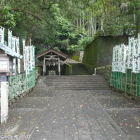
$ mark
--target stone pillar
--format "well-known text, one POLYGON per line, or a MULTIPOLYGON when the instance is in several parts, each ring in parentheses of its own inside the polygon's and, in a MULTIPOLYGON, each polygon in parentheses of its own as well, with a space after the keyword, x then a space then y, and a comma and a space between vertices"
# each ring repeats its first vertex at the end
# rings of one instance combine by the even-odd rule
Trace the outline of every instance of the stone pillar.
POLYGON ((1 123, 6 123, 8 118, 8 87, 7 76, 4 74, 2 74, 0 75, 1 79, 1 123))

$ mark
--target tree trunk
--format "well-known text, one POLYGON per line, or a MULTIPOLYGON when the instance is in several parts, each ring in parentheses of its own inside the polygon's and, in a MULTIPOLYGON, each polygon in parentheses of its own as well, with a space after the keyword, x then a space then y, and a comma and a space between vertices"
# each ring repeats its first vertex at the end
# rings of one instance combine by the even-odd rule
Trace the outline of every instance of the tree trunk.
POLYGON ((139 21, 137 16, 135 14, 135 19, 136 31, 136 37, 140 31, 139 27, 140 27, 139 21))
POLYGON ((79 20, 78 22, 79 18, 78 17, 77 22, 77 29, 79 26, 79 20))
POLYGON ((80 11, 80 29, 82 26, 82 16, 80 11))
POLYGON ((26 46, 30 46, 30 42, 33 34, 34 28, 35 26, 33 24, 29 31, 26 39, 26 46))
POLYGON ((83 28, 85 28, 85 13, 83 11, 83 28))
POLYGON ((94 34, 96 34, 97 26, 96 17, 94 17, 94 34))

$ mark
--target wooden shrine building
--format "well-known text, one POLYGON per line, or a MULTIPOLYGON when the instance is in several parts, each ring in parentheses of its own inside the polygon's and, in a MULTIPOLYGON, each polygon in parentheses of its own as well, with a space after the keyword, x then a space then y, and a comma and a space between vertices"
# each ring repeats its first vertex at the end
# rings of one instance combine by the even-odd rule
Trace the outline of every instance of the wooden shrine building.
POLYGON ((39 64, 42 68, 43 72, 43 75, 49 74, 47 75, 52 75, 51 73, 60 75, 61 73, 61 69, 63 65, 65 60, 67 59, 67 55, 66 55, 61 52, 54 49, 49 49, 41 53, 37 54, 37 59, 39 60, 39 64))

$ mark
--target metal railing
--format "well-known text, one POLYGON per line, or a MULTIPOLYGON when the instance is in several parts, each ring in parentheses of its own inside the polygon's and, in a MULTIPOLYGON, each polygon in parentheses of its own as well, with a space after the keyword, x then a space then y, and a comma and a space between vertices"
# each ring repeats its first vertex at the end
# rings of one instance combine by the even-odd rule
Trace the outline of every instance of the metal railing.
POLYGON ((140 35, 138 35, 138 38, 129 38, 129 40, 128 45, 123 45, 125 44, 118 45, 113 48, 113 54, 112 69, 110 81, 110 86, 114 87, 115 88, 123 91, 126 93, 128 93, 136 96, 140 96, 140 35))
POLYGON ((30 72, 27 77, 25 73, 16 75, 14 76, 10 76, 9 79, 9 92, 8 96, 9 100, 14 98, 15 97, 16 97, 25 92, 31 89, 35 86, 36 72, 35 70, 31 71, 30 72))

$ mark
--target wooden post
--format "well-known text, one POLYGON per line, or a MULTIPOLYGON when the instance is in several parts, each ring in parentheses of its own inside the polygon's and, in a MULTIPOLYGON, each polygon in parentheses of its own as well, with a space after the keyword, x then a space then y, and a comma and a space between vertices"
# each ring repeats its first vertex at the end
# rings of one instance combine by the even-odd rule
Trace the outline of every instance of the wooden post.
POLYGON ((43 68, 43 76, 45 76, 46 72, 46 62, 44 61, 46 61, 44 56, 43 68))
POLYGON ((60 77, 61 68, 60 65, 60 60, 58 58, 58 71, 60 77))
MULTIPOLYGON (((19 45, 19 38, 16 38, 16 50, 18 54, 20 54, 19 45)), ((18 69, 18 73, 20 73, 20 60, 21 59, 17 58, 18 69)))
POLYGON ((45 67, 44 69, 45 65, 44 67, 45 62, 44 64, 45 60, 45 57, 43 63, 43 75, 44 77, 44 73, 45 69, 44 71, 45 67))
MULTIPOLYGON (((12 48, 13 52, 16 52, 16 37, 12 36, 12 48)), ((13 61, 13 68, 15 75, 16 73, 16 58, 14 58, 13 61)))
POLYGON ((23 40, 23 57, 24 67, 24 71, 26 71, 26 58, 25 54, 26 54, 25 44, 25 40, 23 40))
POLYGON ((8 85, 7 78, 6 74, 2 74, 0 75, 1 79, 1 123, 6 123, 8 118, 8 85))
POLYGON ((45 69, 45 74, 46 76, 46 59, 44 63, 45 63, 44 66, 45 64, 44 71, 45 69))

